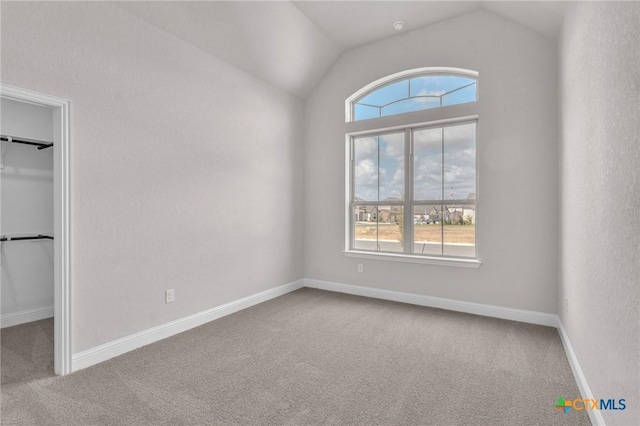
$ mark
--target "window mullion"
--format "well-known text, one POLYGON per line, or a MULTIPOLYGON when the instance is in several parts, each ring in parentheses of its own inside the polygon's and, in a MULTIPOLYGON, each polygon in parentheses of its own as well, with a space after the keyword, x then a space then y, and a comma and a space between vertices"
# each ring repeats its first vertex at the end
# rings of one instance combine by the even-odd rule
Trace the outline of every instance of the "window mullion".
POLYGON ((380 196, 380 136, 376 136, 377 154, 377 196, 378 204, 376 208, 376 251, 380 251, 380 238, 379 234, 380 232, 379 226, 380 220, 380 201, 381 203, 380 196))
POLYGON ((413 199, 413 175, 412 166, 413 162, 412 145, 412 129, 408 127, 405 131, 405 173, 404 190, 403 219, 404 225, 403 229, 404 253, 409 254, 413 253, 413 209, 412 205, 413 199))
POLYGON ((444 127, 442 127, 441 132, 441 175, 442 193, 441 197, 442 201, 441 208, 441 218, 440 222, 441 228, 441 255, 444 255, 444 233, 446 200, 445 197, 445 172, 444 143, 444 127))
POLYGON ((349 210, 347 214, 349 218, 349 249, 355 249, 355 227, 356 225, 354 216, 355 198, 355 142, 353 137, 349 137, 348 145, 349 159, 349 204, 349 210))

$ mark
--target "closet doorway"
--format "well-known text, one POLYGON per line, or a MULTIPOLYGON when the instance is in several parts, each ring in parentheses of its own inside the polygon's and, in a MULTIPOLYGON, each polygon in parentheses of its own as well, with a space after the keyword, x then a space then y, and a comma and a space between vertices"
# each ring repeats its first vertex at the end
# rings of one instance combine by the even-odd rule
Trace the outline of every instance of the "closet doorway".
MULTIPOLYGON (((15 361, 18 369, 23 367, 26 378, 51 374, 51 362, 54 374, 63 375, 72 372, 70 331, 69 183, 69 101, 8 85, 0 85, 1 117, 0 125, 1 141, 0 165, 1 169, 0 194, 1 273, 0 284, 2 289, 0 314, 3 337, 3 363, 15 361), (5 344, 25 346, 5 350, 5 344), (21 357, 31 360, 21 364, 21 357), (5 352, 10 355, 5 359, 5 352)), ((16 378, 3 375, 3 380, 20 380, 20 372, 15 371, 16 378)))

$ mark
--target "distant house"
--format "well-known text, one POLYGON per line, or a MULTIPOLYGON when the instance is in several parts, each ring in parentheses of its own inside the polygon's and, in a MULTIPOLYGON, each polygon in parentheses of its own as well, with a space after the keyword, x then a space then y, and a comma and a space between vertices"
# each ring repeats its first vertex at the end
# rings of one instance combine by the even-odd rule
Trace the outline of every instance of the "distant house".
POLYGON ((443 216, 442 213, 442 205, 420 205, 418 206, 414 206, 413 216, 414 218, 414 223, 418 224, 423 223, 433 223, 440 222, 443 216))
MULTIPOLYGON (((463 205, 457 205, 448 203, 444 205, 420 205, 414 206, 413 216, 415 224, 430 223, 437 223, 443 220, 450 223, 457 224, 469 221, 475 225, 475 206, 463 205)), ((355 208, 354 214, 356 222, 400 223, 402 214, 402 207, 399 205, 360 205, 355 208)), ((401 200, 397 198, 387 198, 381 202, 397 201, 401 200)), ((471 193, 466 199, 475 199, 475 193, 471 193)), ((355 201, 365 201, 357 197, 355 201)))
MULTIPOLYGON (((470 220, 471 224, 475 224, 476 217, 475 210, 475 206, 471 206, 465 205, 467 206, 461 206, 461 212, 463 220, 470 220)), ((476 194, 474 193, 469 193, 468 197, 466 198, 469 200, 475 200, 476 198, 476 194)))
MULTIPOLYGON (((471 224, 475 224, 475 206, 465 205, 457 205, 448 203, 443 205, 422 205, 414 206, 413 216, 415 224, 432 223, 437 223, 443 220, 448 223, 458 224, 469 220, 471 224)), ((475 194, 471 193, 467 199, 475 199, 475 194)))
POLYGON ((397 223, 401 221, 402 215, 402 210, 401 206, 379 206, 379 222, 388 223, 397 223))
MULTIPOLYGON (((402 213, 402 207, 398 205, 361 205, 356 207, 355 212, 354 212, 356 221, 362 222, 398 223, 401 219, 402 213)), ((381 201, 400 201, 398 198, 388 198, 381 201)), ((356 201, 365 201, 357 197, 356 197, 356 201)))

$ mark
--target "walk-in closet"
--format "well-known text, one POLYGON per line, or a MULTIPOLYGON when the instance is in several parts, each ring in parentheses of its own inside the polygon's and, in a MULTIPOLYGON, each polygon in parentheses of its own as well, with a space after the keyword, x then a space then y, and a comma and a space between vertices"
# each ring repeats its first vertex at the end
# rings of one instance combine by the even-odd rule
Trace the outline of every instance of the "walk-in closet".
POLYGON ((54 375, 54 214, 53 125, 54 109, 2 97, 0 129, 1 136, 0 171, 0 206, 1 328, 1 379, 3 385, 54 375))

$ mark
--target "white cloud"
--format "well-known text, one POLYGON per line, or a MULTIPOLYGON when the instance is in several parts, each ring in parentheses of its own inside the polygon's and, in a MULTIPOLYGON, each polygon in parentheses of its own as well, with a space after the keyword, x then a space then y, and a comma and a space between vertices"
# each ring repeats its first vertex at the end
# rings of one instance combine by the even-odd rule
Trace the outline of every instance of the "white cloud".
POLYGON ((417 157, 414 166, 414 197, 417 199, 442 199, 442 177, 441 154, 421 157, 417 157))
POLYGON ((403 186, 404 184, 404 167, 398 167, 395 172, 393 178, 392 183, 397 186, 403 186))
POLYGON ((377 162, 378 152, 378 145, 377 138, 371 137, 356 138, 354 142, 355 165, 354 169, 355 189, 355 196, 359 197, 366 200, 373 200, 377 199, 378 176, 378 167, 377 162))
POLYGON ((356 164, 355 171, 355 181, 358 186, 362 185, 367 186, 373 184, 377 184, 377 167, 375 163, 370 159, 364 159, 356 164))
POLYGON ((404 155, 404 134, 394 135, 393 134, 394 138, 385 137, 385 146, 384 150, 383 155, 394 159, 399 162, 403 161, 404 155))
POLYGON ((444 90, 428 90, 422 89, 424 90, 420 90, 416 95, 413 96, 441 96, 446 93, 448 93, 444 90))
POLYGON ((403 164, 397 164, 392 167, 380 167, 380 190, 379 199, 383 200, 390 197, 397 198, 403 197, 404 189, 404 169, 403 164))
POLYGON ((365 137, 363 138, 356 138, 354 142, 355 153, 356 159, 359 158, 373 157, 373 153, 377 155, 377 146, 378 146, 376 138, 372 137, 365 137))

